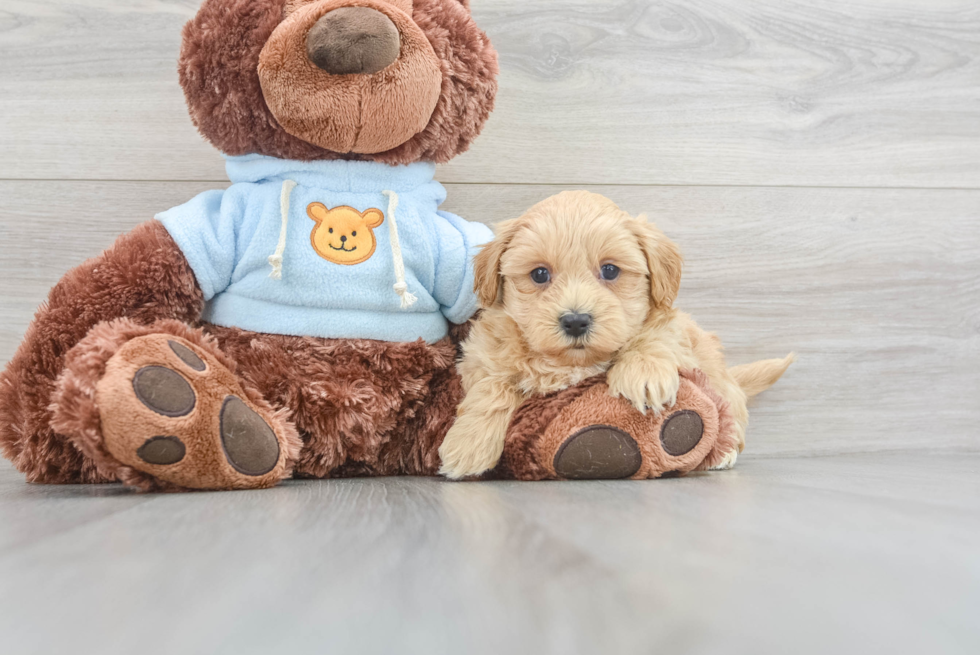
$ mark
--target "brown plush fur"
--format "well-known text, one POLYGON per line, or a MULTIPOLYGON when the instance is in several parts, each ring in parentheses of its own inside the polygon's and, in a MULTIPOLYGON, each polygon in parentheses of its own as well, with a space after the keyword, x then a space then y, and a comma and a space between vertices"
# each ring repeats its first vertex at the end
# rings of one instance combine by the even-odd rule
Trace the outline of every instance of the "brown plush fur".
POLYGON ((74 482, 104 482, 113 478, 100 472, 92 459, 84 457, 65 437, 52 430, 50 406, 56 381, 64 369, 66 355, 96 325, 114 317, 127 316, 137 324, 148 324, 159 319, 195 322, 203 310, 203 299, 189 265, 163 226, 154 221, 139 226, 119 239, 110 249, 70 271, 51 291, 47 301, 38 311, 21 345, 0 376, 0 449, 31 482, 69 483, 74 482))
POLYGON ((718 468, 724 465, 730 453, 740 448, 738 428, 731 404, 726 400, 711 385, 711 381, 703 371, 697 370, 693 371, 682 371, 681 376, 692 381, 714 404, 719 410, 719 436, 706 457, 696 468, 696 470, 709 470, 718 468))
MULTIPOLYGON (((284 457, 275 470, 253 484, 252 480, 237 481, 230 480, 224 485, 209 485, 202 488, 271 486, 289 474, 302 444, 289 418, 289 410, 273 408, 253 386, 241 382, 235 375, 235 363, 221 352, 214 338, 179 321, 161 319, 145 326, 125 318, 98 324, 66 357, 65 370, 59 380, 51 403, 52 427, 58 435, 66 435, 85 456, 93 461, 100 474, 109 480, 117 480, 144 490, 170 491, 183 490, 190 487, 164 482, 151 475, 124 464, 108 450, 103 436, 106 426, 100 423, 100 406, 97 400, 97 393, 109 360, 124 346, 149 335, 165 334, 181 338, 197 347, 207 360, 211 370, 222 378, 220 393, 215 399, 220 402, 227 391, 242 396, 259 411, 276 432, 284 436, 284 457)), ((140 421, 139 412, 125 411, 115 418, 124 422, 140 421)), ((214 478, 214 471, 195 471, 191 477, 200 481, 214 478)), ((127 426, 125 432, 140 433, 142 426, 127 426)), ((188 463, 199 468, 207 463, 188 459, 188 463)))
POLYGON ((366 340, 335 340, 252 333, 241 329, 206 326, 224 353, 236 361, 238 373, 248 386, 256 388, 273 406, 289 408, 304 445, 294 471, 299 477, 324 477, 334 475, 354 475, 434 474, 438 467, 437 449, 454 416, 456 405, 462 394, 454 365, 457 349, 451 338, 430 346, 423 342, 395 343, 366 340))
POLYGON ((596 375, 568 388, 534 396, 528 399, 516 410, 508 428, 505 445, 498 465, 490 473, 489 477, 508 479, 539 480, 548 478, 548 473, 544 464, 538 454, 538 442, 549 426, 563 410, 596 386, 605 384, 605 375, 596 375))
MULTIPOLYGON (((174 243, 159 224, 151 221, 123 237, 109 251, 69 273, 54 290, 30 330, 29 337, 3 375, 0 391, 4 453, 35 482, 97 482, 117 479, 144 489, 176 489, 117 461, 104 450, 94 390, 109 358, 128 340, 148 334, 169 333, 195 344, 237 375, 250 400, 270 413, 276 408, 279 429, 292 434, 286 415, 291 413, 304 442, 301 455, 291 450, 290 457, 298 459, 296 474, 309 477, 352 475, 433 474, 438 466, 437 449, 451 423, 462 392, 453 364, 457 343, 465 338, 470 325, 452 327, 452 337, 438 344, 332 340, 257 334, 237 329, 205 326, 205 333, 178 320, 153 320, 173 316, 194 323, 203 305, 192 276, 174 243), (101 311, 125 312, 134 318, 96 324, 85 336, 82 332, 101 311)), ((544 410, 539 417, 543 428, 554 416, 544 410)), ((590 388, 587 384, 568 393, 578 394, 590 388)))
POLYGON ((144 489, 174 488, 101 456, 96 444, 102 439, 93 388, 108 359, 127 338, 155 332, 173 333, 205 349, 238 376, 252 403, 288 410, 304 444, 294 469, 297 476, 434 474, 438 467, 437 449, 451 422, 462 391, 454 365, 458 344, 469 326, 452 326, 450 337, 437 344, 322 339, 260 334, 232 328, 204 325, 204 333, 191 327, 198 322, 204 303, 186 261, 162 226, 156 221, 141 225, 100 256, 69 272, 50 294, 48 303, 40 309, 21 347, 0 378, 0 444, 6 457, 33 482, 64 483, 122 481, 144 489), (128 321, 102 322, 102 317, 127 316, 128 321))
POLYGON ((480 131, 493 107, 496 90, 497 57, 487 37, 475 24, 465 4, 454 0, 414 0, 412 18, 429 42, 441 66, 441 93, 424 129, 404 143, 380 153, 357 155, 329 150, 300 139, 283 129, 266 103, 258 73, 260 53, 284 16, 285 0, 206 0, 196 17, 185 26, 179 71, 191 116, 203 135, 218 148, 229 155, 256 153, 283 158, 304 160, 361 158, 391 164, 403 164, 418 161, 444 162, 465 151, 480 131))
MULTIPOLYGON (((453 326, 450 337, 438 344, 332 340, 266 335, 200 324, 204 299, 186 260, 161 224, 152 220, 119 239, 108 251, 66 274, 38 312, 19 349, 0 377, 0 449, 31 481, 55 483, 122 481, 145 489, 175 488, 110 458, 100 443, 103 437, 96 390, 107 361, 131 339, 148 334, 175 334, 198 346, 236 375, 251 403, 275 414, 276 432, 289 432, 294 424, 304 444, 294 467, 299 476, 433 474, 438 468, 437 449, 454 418, 455 407, 463 392, 454 365, 458 344, 469 326, 453 326)), ((467 149, 493 108, 498 60, 487 36, 474 24, 464 0, 398 0, 392 3, 403 36, 412 30, 419 51, 431 52, 436 60, 438 98, 427 119, 414 125, 406 142, 370 156, 336 152, 289 134, 268 109, 259 77, 260 55, 278 26, 293 13, 351 4, 378 5, 379 0, 207 0, 185 29, 179 71, 192 119, 207 139, 229 155, 256 153, 288 159, 367 159, 394 165, 420 161, 444 162, 467 149)), ((431 103, 420 95, 396 98, 390 94, 416 88, 411 76, 399 78, 393 64, 362 82, 380 103, 358 120, 369 150, 375 147, 406 102, 431 103), (378 124, 363 125, 363 117, 378 124)))
POLYGON ((599 424, 617 427, 631 435, 637 442, 643 455, 643 463, 632 477, 636 479, 656 478, 668 473, 680 473, 711 467, 737 444, 730 405, 711 389, 707 377, 701 371, 686 371, 681 374, 682 380, 677 404, 659 414, 641 414, 626 401, 609 395, 605 375, 596 376, 567 389, 529 398, 515 413, 509 428, 501 460, 489 477, 528 480, 559 479, 553 464, 555 454, 569 435, 584 427, 599 424), (693 409, 702 417, 705 435, 695 449, 681 456, 672 456, 666 453, 660 444, 660 427, 673 412, 693 409))
POLYGON ((426 37, 409 16, 381 0, 332 0, 306 4, 288 16, 275 30, 261 51, 258 72, 266 104, 283 129, 302 140, 336 152, 368 154, 380 153, 401 145, 423 130, 428 123, 440 96, 442 77, 440 63, 426 37), (307 35, 320 18, 335 8, 363 7, 382 12, 395 24, 401 36, 401 53, 394 63, 375 74, 331 75, 310 62, 306 45, 307 35))

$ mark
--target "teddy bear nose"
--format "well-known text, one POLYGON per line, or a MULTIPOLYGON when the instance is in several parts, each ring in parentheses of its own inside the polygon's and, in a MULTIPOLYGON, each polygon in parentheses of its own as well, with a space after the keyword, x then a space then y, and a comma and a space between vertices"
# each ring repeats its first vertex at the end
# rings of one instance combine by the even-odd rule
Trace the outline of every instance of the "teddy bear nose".
POLYGON ((347 237, 345 236, 341 236, 340 239, 341 242, 344 243, 347 241, 347 237))
POLYGON ((331 74, 340 75, 376 73, 389 66, 398 58, 400 51, 400 36, 397 28, 389 18, 379 11, 366 7, 342 7, 328 12, 316 22, 307 34, 307 56, 317 67, 331 74))

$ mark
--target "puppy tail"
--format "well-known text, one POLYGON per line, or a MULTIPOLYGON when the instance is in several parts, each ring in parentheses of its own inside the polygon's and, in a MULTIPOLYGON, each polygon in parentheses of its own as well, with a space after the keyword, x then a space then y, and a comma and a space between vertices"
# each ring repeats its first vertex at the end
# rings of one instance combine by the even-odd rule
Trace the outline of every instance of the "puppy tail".
POLYGON ((791 353, 783 359, 775 359, 761 360, 753 363, 730 367, 729 371, 749 398, 753 397, 772 386, 785 372, 796 359, 795 353, 791 353))

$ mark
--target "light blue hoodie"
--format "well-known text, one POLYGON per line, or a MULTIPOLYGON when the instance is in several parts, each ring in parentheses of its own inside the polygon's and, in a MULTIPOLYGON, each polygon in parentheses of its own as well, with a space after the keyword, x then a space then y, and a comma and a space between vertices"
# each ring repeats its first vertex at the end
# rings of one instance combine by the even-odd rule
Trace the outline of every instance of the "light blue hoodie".
POLYGON ((225 191, 209 191, 180 206, 157 215, 187 259, 207 300, 204 321, 258 332, 331 338, 361 338, 401 342, 422 339, 432 344, 446 336, 449 322, 464 323, 476 310, 472 259, 479 246, 493 238, 490 228, 438 210, 446 195, 444 187, 433 179, 435 166, 426 162, 397 167, 371 162, 345 161, 299 162, 256 155, 227 158, 226 168, 233 185, 225 191))

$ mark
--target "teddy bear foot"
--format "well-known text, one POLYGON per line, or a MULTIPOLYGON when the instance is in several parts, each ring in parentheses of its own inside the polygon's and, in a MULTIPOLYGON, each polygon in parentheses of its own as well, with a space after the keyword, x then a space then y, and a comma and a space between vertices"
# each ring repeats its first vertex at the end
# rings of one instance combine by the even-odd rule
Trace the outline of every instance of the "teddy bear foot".
MULTIPOLYGON (((637 440, 623 429, 611 425, 597 424, 580 429, 562 442, 553 458, 553 466, 558 476, 567 479, 617 479, 633 477, 640 471, 644 461, 643 454, 637 440)), ((660 444, 652 449, 663 452, 668 457, 681 458, 694 450, 705 437, 704 422, 696 410, 678 409, 675 405, 660 424, 660 428, 641 429, 637 437, 641 442, 652 433, 659 433, 660 444)), ((692 467, 678 460, 674 473, 688 472, 692 467)), ((654 467, 644 477, 662 477, 665 473, 654 467)), ((614 422, 623 423, 622 417, 607 417, 614 422)), ((708 435, 709 441, 714 441, 714 435, 708 435)))
POLYGON ((258 406, 248 398, 235 375, 210 353, 186 340, 171 334, 153 334, 128 340, 106 363, 105 373, 96 385, 96 400, 99 410, 104 448, 121 464, 153 477, 165 488, 214 489, 247 489, 273 486, 285 476, 287 467, 287 436, 280 420, 270 408, 258 406))
POLYGON ((708 387, 706 377, 698 371, 683 375, 676 405, 657 413, 640 414, 626 399, 612 397, 603 378, 596 378, 571 389, 526 403, 518 412, 511 426, 502 461, 507 476, 522 479, 644 479, 683 474, 707 466, 734 447, 733 425, 727 404, 708 387))

